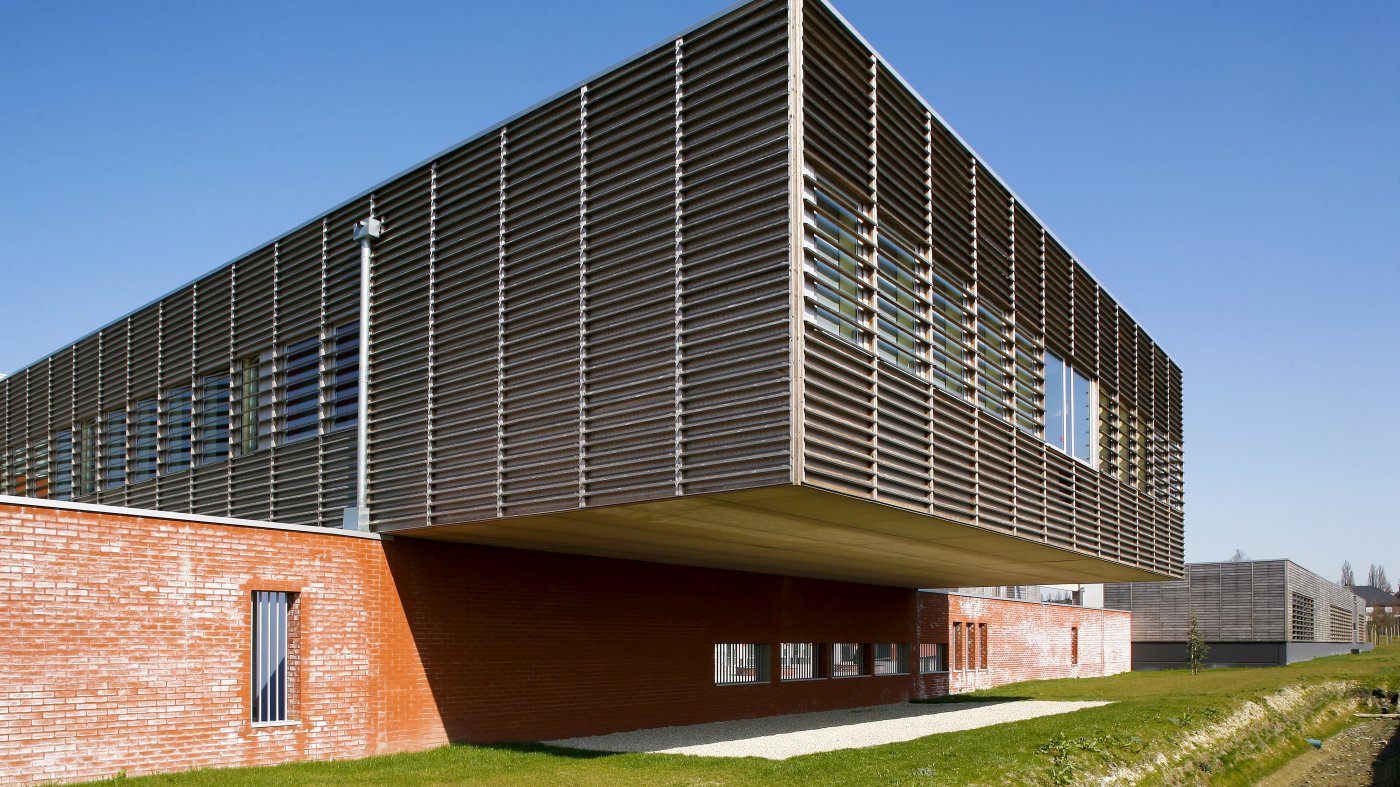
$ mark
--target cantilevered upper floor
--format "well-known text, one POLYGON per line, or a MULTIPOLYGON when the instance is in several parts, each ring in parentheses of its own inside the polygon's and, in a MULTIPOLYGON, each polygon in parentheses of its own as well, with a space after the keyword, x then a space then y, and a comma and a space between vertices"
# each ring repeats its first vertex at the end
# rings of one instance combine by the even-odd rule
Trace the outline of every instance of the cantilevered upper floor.
POLYGON ((357 496, 361 458, 370 527, 422 537, 913 586, 962 586, 1143 579, 1179 575, 1182 567, 1181 376, 1177 366, 906 83, 821 0, 758 0, 740 5, 450 149, 1 381, 5 493, 338 527, 357 496), (384 229, 368 242, 368 292, 360 292, 361 246, 351 227, 372 216, 384 229))

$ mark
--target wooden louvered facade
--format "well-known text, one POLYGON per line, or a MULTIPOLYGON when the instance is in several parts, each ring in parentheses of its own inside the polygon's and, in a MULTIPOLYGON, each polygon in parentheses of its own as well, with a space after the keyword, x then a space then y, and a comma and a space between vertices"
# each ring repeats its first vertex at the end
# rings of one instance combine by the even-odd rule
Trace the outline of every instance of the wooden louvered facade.
POLYGON ((741 5, 449 150, 0 382, 6 493, 50 496, 60 483, 72 500, 338 527, 355 497, 355 417, 368 417, 368 497, 372 529, 501 545, 902 584, 962 585, 1179 575, 1182 557, 1180 370, 898 76, 819 0, 758 0, 741 5), (867 256, 843 301, 865 322, 843 337, 807 319, 808 189, 831 180, 855 201, 867 235, 854 246, 867 256), (1077 462, 1039 437, 1038 352, 1052 352, 1095 381, 1100 408, 1094 463, 1077 462), (931 382, 934 270, 964 292, 967 336, 945 343, 972 368, 961 391, 955 370, 931 382), (880 250, 897 241, 906 249, 904 366, 888 362, 874 347, 882 329, 880 250), (320 348, 314 435, 293 441, 292 348, 314 340, 320 348), (345 335, 370 343, 368 413, 344 413, 345 335), (369 325, 358 327, 360 250, 350 228, 370 215, 384 222, 373 248, 369 325), (194 390, 190 440, 171 427, 171 391, 194 390), (200 400, 201 384, 228 376, 225 401, 200 400), (153 479, 122 482, 148 455, 156 443, 153 479), (227 419, 227 446, 202 419, 217 406, 227 419), (160 412, 158 436, 139 426, 146 402, 160 412))

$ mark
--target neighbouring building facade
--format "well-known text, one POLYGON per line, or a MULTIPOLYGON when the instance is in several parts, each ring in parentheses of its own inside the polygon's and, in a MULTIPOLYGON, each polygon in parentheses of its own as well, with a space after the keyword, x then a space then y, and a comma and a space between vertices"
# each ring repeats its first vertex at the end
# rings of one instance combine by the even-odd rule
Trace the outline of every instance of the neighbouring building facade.
MULTIPOLYGON (((213 764, 396 751, 451 740, 534 739, 888 701, 1013 679, 1019 662, 996 647, 1001 610, 1041 610, 1054 668, 1081 675, 1119 669, 1118 613, 916 592, 920 588, 1159 580, 1183 574, 1181 370, 892 69, 823 1, 756 0, 736 7, 450 149, 0 381, 0 487, 5 559, 30 570, 0 575, 0 595, 12 609, 82 586, 67 550, 90 551, 83 571, 135 588, 94 610, 75 593, 23 622, 18 653, 37 665, 69 653, 76 630, 102 637, 109 666, 126 663, 144 592, 175 622, 139 645, 175 656, 212 646, 223 744, 182 725, 219 752, 213 764), (319 654, 356 653, 362 716, 320 715, 319 654), (942 646, 991 670, 980 679, 914 678, 942 646), (493 700, 494 668, 525 684, 493 700), (405 652, 384 663, 372 654, 388 638, 405 652), (104 549, 120 529, 140 547, 104 549), (126 573, 134 549, 151 579, 126 573)), ((36 672, 30 690, 90 705, 87 684, 47 687, 36 672)), ((55 768, 27 778, 103 775, 55 768)))
POLYGON ((1213 666, 1267 666, 1290 663, 1372 647, 1363 643, 1367 616, 1365 602, 1353 592, 1288 560, 1253 560, 1187 564, 1185 577, 1175 581, 1140 583, 1107 583, 1104 592, 1107 606, 1132 612, 1133 669, 1163 669, 1187 667, 1186 643, 1190 617, 1194 614, 1210 650, 1206 663, 1213 666))

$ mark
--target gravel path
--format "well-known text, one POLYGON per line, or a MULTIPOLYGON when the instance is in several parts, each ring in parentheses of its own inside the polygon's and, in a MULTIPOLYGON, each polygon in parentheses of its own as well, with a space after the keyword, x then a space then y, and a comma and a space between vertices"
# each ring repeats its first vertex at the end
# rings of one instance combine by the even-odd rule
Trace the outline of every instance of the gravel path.
POLYGON ((547 741, 550 745, 595 751, 664 753, 722 757, 758 757, 777 760, 813 753, 907 741, 934 734, 972 729, 1110 704, 1097 701, 1067 702, 1021 700, 1001 702, 979 702, 936 704, 900 704, 684 726, 666 727, 597 736, 547 741))

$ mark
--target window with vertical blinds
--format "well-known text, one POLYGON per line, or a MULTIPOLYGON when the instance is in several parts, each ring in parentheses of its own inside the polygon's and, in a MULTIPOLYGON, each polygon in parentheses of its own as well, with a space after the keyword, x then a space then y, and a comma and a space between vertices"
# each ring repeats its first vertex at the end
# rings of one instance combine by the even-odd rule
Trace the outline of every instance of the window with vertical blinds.
POLYGON ((284 722, 291 720, 290 696, 293 644, 292 636, 293 608, 297 594, 278 591, 254 591, 253 596, 253 621, 250 654, 252 697, 252 722, 256 724, 284 722))

